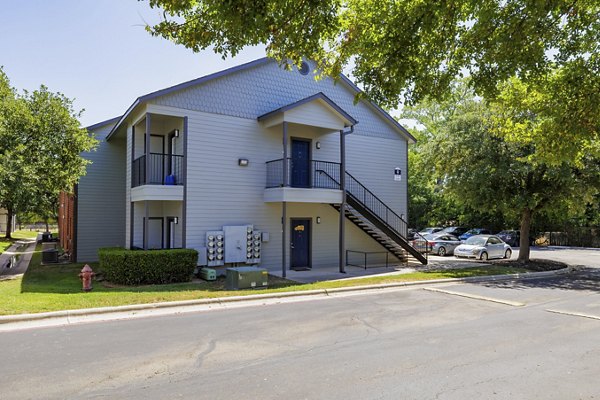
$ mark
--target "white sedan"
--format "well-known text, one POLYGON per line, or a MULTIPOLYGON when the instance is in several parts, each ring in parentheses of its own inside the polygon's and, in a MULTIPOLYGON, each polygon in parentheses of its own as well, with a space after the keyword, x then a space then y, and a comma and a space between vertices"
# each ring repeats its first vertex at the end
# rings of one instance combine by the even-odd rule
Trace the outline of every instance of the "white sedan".
POLYGON ((487 260, 493 258, 504 258, 509 259, 512 255, 512 250, 510 246, 504 242, 498 237, 494 235, 477 235, 469 238, 467 240, 464 244, 459 245, 454 251, 454 255, 458 258, 463 257, 470 258, 474 258, 482 260, 487 260))

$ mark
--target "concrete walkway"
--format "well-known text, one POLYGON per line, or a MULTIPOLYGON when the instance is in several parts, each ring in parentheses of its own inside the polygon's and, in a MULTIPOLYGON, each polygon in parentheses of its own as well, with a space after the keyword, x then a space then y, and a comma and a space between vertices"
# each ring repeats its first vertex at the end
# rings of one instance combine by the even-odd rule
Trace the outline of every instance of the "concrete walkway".
POLYGON ((21 275, 24 274, 28 267, 35 249, 36 241, 28 239, 23 239, 12 244, 4 253, 0 254, 0 280, 12 279, 21 275))

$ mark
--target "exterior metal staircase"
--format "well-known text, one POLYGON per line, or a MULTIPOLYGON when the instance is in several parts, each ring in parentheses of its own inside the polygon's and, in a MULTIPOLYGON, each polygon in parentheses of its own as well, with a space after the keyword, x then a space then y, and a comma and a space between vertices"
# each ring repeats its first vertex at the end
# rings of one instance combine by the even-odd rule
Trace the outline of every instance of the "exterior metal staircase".
MULTIPOLYGON (((407 238, 408 229, 407 222, 391 209, 355 178, 346 171, 345 181, 347 208, 345 213, 346 217, 389 251, 401 260, 406 260, 409 254, 425 266, 428 262, 427 257, 411 245, 407 238)), ((321 172, 337 183, 337 180, 324 171, 321 172)), ((332 204, 339 212, 340 204, 332 204)))

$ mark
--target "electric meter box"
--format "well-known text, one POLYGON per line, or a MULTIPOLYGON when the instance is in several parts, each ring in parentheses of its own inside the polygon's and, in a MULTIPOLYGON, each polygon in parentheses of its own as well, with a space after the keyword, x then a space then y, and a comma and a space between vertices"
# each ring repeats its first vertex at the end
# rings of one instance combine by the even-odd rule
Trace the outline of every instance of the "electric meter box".
POLYGON ((268 273, 266 269, 254 267, 237 267, 233 268, 227 268, 226 273, 226 289, 229 290, 249 289, 260 288, 266 288, 268 284, 268 273))
POLYGON ((226 244, 224 233, 223 231, 210 231, 206 233, 206 238, 207 266, 209 267, 220 266, 224 265, 225 249, 225 242, 226 244))

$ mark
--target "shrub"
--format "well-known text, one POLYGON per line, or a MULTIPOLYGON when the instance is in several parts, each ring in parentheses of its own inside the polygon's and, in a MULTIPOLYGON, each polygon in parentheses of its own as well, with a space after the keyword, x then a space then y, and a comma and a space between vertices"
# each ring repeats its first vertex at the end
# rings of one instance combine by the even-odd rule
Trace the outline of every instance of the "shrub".
POLYGON ((158 284, 182 282, 190 281, 195 268, 197 264, 198 254, 196 250, 190 249, 146 250, 129 250, 121 248, 103 248, 98 251, 100 269, 108 281, 115 283, 128 285, 147 284, 158 284))

